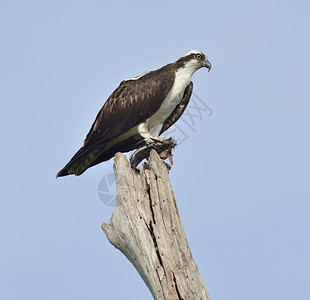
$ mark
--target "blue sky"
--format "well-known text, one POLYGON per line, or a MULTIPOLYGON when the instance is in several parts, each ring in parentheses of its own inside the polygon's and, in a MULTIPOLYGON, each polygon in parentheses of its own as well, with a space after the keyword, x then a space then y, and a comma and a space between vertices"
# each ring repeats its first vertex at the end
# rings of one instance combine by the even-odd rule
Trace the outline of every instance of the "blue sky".
POLYGON ((310 118, 309 78, 310 74, 309 3, 305 1, 164 1, 153 2, 137 1, 0 1, 0 66, 1 134, 0 275, 0 299, 31 299, 151 299, 151 295, 135 270, 123 255, 110 244, 99 226, 108 221, 113 211, 105 199, 115 194, 113 184, 109 186, 104 199, 98 196, 98 186, 112 171, 113 160, 90 169, 80 177, 55 178, 56 174, 80 147, 99 109, 121 80, 158 68, 177 59, 191 49, 199 49, 208 55, 213 67, 211 73, 200 69, 193 77, 195 93, 212 112, 190 110, 196 117, 185 116, 174 130, 180 139, 182 129, 188 138, 176 149, 170 177, 192 253, 212 299, 271 299, 309 299, 310 259, 310 203, 310 142, 309 138, 310 118))

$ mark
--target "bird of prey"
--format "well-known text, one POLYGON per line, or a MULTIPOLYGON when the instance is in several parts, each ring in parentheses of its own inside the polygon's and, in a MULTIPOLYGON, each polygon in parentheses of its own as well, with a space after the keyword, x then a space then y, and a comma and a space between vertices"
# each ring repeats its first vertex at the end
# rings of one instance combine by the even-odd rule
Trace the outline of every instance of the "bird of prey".
POLYGON ((193 84, 191 80, 193 73, 204 66, 210 71, 211 65, 206 55, 201 52, 196 50, 192 50, 176 61, 154 71, 151 71, 142 75, 122 81, 116 89, 108 98, 98 113, 85 140, 83 145, 66 165, 63 169, 58 172, 57 177, 73 174, 80 175, 89 168, 95 165, 108 160, 114 156, 117 152, 127 152, 148 144, 163 142, 164 138, 158 137, 177 121, 184 111, 192 94, 193 84))

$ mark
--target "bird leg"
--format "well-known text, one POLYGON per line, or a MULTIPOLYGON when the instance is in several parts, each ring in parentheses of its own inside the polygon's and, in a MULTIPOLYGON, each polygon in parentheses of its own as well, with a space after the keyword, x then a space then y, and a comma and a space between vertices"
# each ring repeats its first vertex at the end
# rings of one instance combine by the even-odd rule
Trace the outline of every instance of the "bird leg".
MULTIPOLYGON (((145 145, 137 149, 130 157, 130 163, 132 167, 136 169, 137 166, 143 159, 148 158, 151 149, 154 149, 159 155, 162 159, 164 159, 168 158, 172 166, 173 163, 171 150, 175 147, 177 143, 176 142, 173 138, 168 138, 170 139, 167 139, 162 142, 154 142, 150 144, 148 143, 145 145)), ((172 167, 166 163, 168 170, 172 167)))
POLYGON ((144 139, 146 143, 151 144, 155 142, 159 142, 161 143, 166 139, 161 137, 156 137, 152 136, 148 129, 147 124, 145 122, 138 124, 138 132, 144 139))

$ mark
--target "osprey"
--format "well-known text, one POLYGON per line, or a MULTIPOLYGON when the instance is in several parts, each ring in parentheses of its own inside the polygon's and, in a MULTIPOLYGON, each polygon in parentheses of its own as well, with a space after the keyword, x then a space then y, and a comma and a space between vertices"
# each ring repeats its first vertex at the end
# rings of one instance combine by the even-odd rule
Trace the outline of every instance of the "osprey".
POLYGON ((160 134, 164 132, 178 120, 184 111, 192 94, 193 84, 191 80, 193 73, 204 66, 210 71, 211 65, 206 55, 199 51, 195 50, 189 52, 173 63, 168 64, 157 70, 149 72, 137 77, 132 78, 122 81, 118 87, 109 97, 97 115, 95 120, 82 146, 62 170, 58 172, 57 177, 73 174, 80 175, 89 168, 111 158, 118 152, 125 152, 137 149, 146 143, 149 144, 163 142, 164 138, 159 138, 160 134))

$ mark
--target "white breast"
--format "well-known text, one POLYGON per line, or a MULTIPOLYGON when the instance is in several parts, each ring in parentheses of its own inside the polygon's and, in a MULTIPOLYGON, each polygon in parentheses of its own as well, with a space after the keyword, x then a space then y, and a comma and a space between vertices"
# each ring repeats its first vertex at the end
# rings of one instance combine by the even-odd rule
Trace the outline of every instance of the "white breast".
POLYGON ((176 73, 175 81, 170 92, 167 95, 161 106, 157 112, 151 117, 147 121, 149 132, 154 136, 158 136, 165 121, 169 117, 176 107, 180 102, 183 96, 184 92, 186 88, 190 83, 192 75, 195 71, 195 69, 183 67, 179 69, 176 73))

